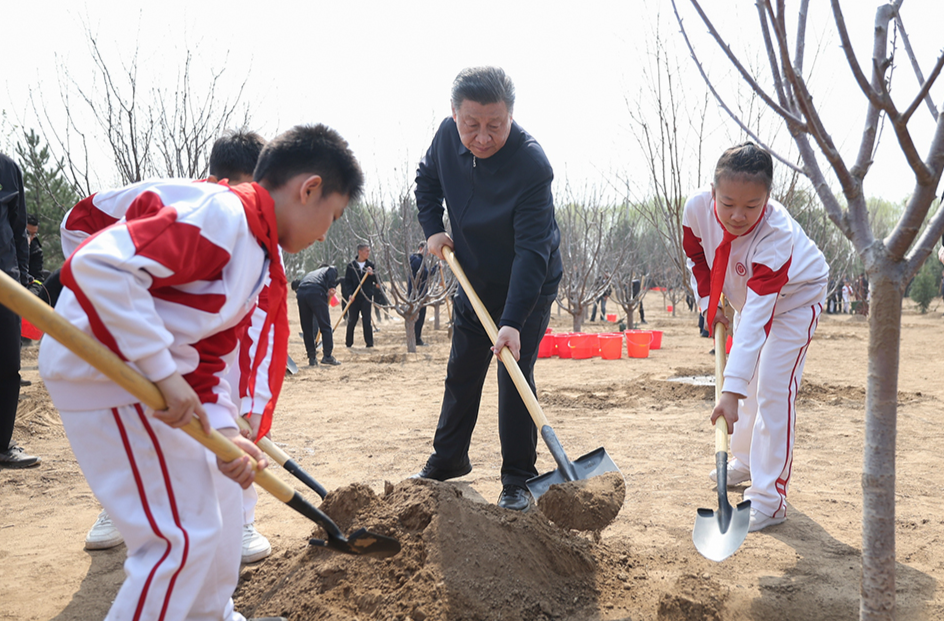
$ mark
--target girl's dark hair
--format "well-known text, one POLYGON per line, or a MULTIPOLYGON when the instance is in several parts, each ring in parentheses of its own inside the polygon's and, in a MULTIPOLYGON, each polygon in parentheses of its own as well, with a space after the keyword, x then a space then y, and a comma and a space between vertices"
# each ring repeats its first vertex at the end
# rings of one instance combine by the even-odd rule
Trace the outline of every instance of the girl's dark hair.
POLYGON ((362 194, 364 178, 359 164, 348 144, 336 131, 322 124, 296 126, 273 139, 263 148, 254 172, 254 181, 259 182, 266 179, 275 189, 281 187, 298 174, 315 174, 323 177, 323 196, 338 193, 348 196, 351 202, 355 202, 362 194))
POLYGON ((772 158, 769 152, 751 141, 727 149, 718 160, 714 175, 714 181, 716 185, 724 177, 734 177, 741 179, 759 182, 765 185, 766 189, 770 191, 773 180, 773 169, 772 158))

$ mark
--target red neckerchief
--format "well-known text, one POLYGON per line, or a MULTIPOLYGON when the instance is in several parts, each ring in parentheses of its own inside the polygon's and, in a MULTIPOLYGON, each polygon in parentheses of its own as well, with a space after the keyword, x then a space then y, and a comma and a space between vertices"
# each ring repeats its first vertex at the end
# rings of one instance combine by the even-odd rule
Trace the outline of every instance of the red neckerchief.
POLYGON ((724 226, 717 214, 716 199, 713 203, 713 209, 715 217, 723 231, 723 240, 716 249, 712 265, 710 281, 710 293, 706 319, 709 333, 713 336, 714 332, 714 319, 716 315, 730 256, 731 243, 734 239, 752 232, 763 219, 766 209, 766 202, 760 216, 752 227, 740 235, 731 234, 724 226))
POLYGON ((289 325, 287 311, 287 281, 282 263, 279 259, 278 233, 273 200, 268 192, 256 183, 227 187, 241 199, 250 230, 267 252, 270 260, 269 271, 270 280, 269 307, 263 324, 249 375, 248 394, 254 394, 257 370, 267 354, 269 330, 274 326, 274 333, 272 359, 269 368, 269 385, 272 396, 264 409, 256 440, 256 443, 269 432, 274 411, 284 379, 288 355, 289 325))

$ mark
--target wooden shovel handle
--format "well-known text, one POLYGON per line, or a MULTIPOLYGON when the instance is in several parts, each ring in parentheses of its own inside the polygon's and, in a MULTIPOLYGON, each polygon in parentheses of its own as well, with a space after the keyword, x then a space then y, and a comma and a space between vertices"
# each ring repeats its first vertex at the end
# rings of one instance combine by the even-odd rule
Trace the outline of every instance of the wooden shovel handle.
MULTIPOLYGON (((115 354, 89 335, 77 329, 46 304, 4 273, 0 272, 0 302, 19 315, 26 318, 38 328, 48 334, 137 398, 146 406, 157 411, 167 409, 164 397, 156 385, 135 371, 115 354)), ((180 428, 227 463, 246 454, 228 439, 214 429, 207 435, 195 416, 190 422, 180 428)), ((292 488, 264 469, 256 472, 256 483, 284 502, 290 502, 295 493, 292 488)), ((257 465, 253 459, 253 469, 257 465)))
POLYGON ((342 310, 341 314, 332 329, 336 330, 341 321, 347 312, 353 300, 359 292, 361 290, 362 286, 366 279, 370 274, 366 272, 365 273, 360 281, 358 286, 348 301, 346 305, 342 306, 342 310))
MULTIPOLYGON (((724 370, 726 362, 726 330, 723 324, 717 322, 714 327, 715 353, 715 388, 716 404, 721 400, 724 377, 724 370)), ((727 420, 723 417, 719 417, 715 423, 715 452, 729 452, 729 436, 727 432, 727 420)))
MULTIPOLYGON (((499 358, 502 362, 514 383, 536 426, 540 431, 544 426, 549 426, 549 422, 511 351, 508 347, 503 347, 499 354, 499 358)), ((493 343, 497 341, 498 331, 497 326, 480 299, 475 292, 462 268, 459 264, 451 247, 445 246, 441 252, 466 293, 479 319, 493 343)))

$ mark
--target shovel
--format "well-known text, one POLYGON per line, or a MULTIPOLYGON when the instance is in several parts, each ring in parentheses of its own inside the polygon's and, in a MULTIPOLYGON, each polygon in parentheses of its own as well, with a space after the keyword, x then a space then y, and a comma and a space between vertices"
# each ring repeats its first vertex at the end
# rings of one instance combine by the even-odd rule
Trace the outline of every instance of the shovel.
MULTIPOLYGON (((501 350, 499 356, 520 394, 549 451, 559 468, 528 480, 526 484, 533 497, 537 499, 553 485, 570 481, 583 480, 610 472, 621 473, 603 447, 597 449, 570 462, 565 452, 511 351, 506 347, 501 350)), ((492 318, 482 302, 473 289, 466 275, 458 262, 452 249, 445 246, 442 250, 443 255, 465 291, 479 319, 494 344, 497 340, 498 330, 492 318)))
MULTIPOLYGON (((319 483, 286 453, 267 437, 264 437, 255 441, 258 447, 287 471, 294 476, 319 495, 322 499, 326 498, 327 492, 325 488, 319 483)), ((240 430, 251 431, 251 426, 242 415, 236 418, 240 430)))
MULTIPOLYGON (((734 508, 727 499, 727 469, 729 442, 726 419, 719 417, 715 424, 715 438, 717 485, 719 507, 717 511, 701 508, 697 509, 697 515, 692 536, 694 544, 699 553, 710 560, 719 562, 731 556, 743 543, 748 532, 750 519, 750 500, 743 501, 734 508)), ((724 326, 719 323, 714 326, 715 332, 715 340, 716 382, 715 386, 716 402, 720 399, 722 392, 726 339, 724 326)))
POLYGON ((363 284, 369 275, 366 271, 354 292, 351 296, 346 305, 342 306, 342 310, 341 314, 336 322, 333 327, 333 330, 337 330, 338 325, 339 325, 349 309, 349 307, 361 289, 363 284))
MULTIPOLYGON (((127 365, 115 354, 92 337, 73 326, 46 304, 4 273, 0 272, 0 302, 15 313, 24 317, 136 397, 146 406, 156 411, 167 409, 164 399, 158 387, 127 365)), ((311 539, 310 543, 342 553, 380 558, 391 557, 400 551, 400 543, 395 539, 360 529, 346 537, 329 517, 305 500, 299 493, 264 469, 256 472, 256 483, 293 509, 320 525, 327 533, 327 540, 311 539)), ((208 436, 195 416, 182 429, 227 463, 246 454, 213 428, 208 436)))

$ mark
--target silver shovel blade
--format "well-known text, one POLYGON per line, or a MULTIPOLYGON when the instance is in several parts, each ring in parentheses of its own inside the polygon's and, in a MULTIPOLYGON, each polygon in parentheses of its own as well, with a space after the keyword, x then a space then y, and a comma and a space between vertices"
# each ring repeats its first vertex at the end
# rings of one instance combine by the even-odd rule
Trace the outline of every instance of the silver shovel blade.
POLYGON ((743 543, 748 533, 750 521, 750 500, 738 504, 736 508, 726 503, 717 510, 699 508, 693 530, 692 539, 697 550, 707 559, 719 562, 731 556, 743 543))
POLYGON ((526 484, 535 500, 545 493, 551 485, 562 483, 574 480, 585 480, 609 472, 621 472, 602 446, 601 447, 578 458, 570 463, 574 471, 574 478, 569 477, 559 468, 528 480, 526 484))

